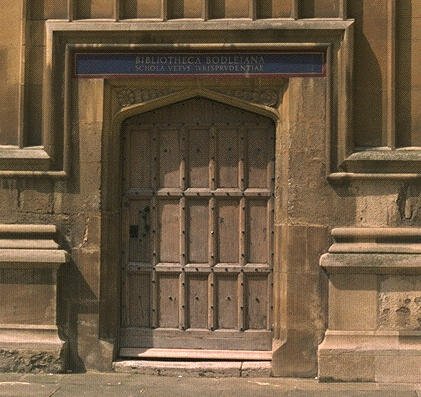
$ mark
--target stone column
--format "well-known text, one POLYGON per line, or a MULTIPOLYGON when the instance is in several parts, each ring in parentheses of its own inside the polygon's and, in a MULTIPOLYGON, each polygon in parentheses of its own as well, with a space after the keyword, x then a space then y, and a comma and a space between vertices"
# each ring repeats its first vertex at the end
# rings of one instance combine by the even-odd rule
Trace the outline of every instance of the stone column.
POLYGON ((328 253, 321 257, 320 264, 329 274, 329 325, 323 342, 318 348, 319 362, 319 380, 395 382, 421 382, 421 376, 421 272, 421 230, 414 228, 339 228, 332 231, 335 242, 330 248, 328 253))
POLYGON ((65 351, 65 342, 60 338, 57 323, 57 278, 59 267, 69 261, 69 254, 60 248, 59 244, 55 241, 57 234, 57 228, 52 225, 0 225, 0 372, 62 372, 65 368, 66 362, 65 351))

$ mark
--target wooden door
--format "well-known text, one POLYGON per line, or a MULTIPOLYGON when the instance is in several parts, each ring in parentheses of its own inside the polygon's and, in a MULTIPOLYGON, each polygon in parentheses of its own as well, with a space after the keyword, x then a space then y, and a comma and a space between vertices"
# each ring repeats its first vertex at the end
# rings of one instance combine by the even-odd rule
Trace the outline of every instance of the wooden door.
POLYGON ((273 121, 263 116, 203 98, 194 98, 126 119, 123 126, 124 153, 123 230, 123 294, 122 303, 121 354, 131 356, 150 348, 169 349, 246 350, 271 351, 273 234, 274 150, 275 131, 273 121))

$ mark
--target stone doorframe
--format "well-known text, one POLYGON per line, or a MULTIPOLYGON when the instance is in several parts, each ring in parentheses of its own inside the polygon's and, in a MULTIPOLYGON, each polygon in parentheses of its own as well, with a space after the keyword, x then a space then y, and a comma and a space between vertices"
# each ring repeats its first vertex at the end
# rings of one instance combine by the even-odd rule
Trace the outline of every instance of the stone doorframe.
MULTIPOLYGON (((121 261, 121 251, 120 242, 114 237, 121 236, 121 219, 120 212, 122 196, 122 187, 121 183, 122 173, 122 146, 121 142, 122 124, 127 118, 193 98, 204 98, 264 116, 274 121, 276 128, 276 134, 280 134, 280 122, 279 111, 273 107, 249 102, 208 89, 199 87, 186 89, 148 101, 123 107, 116 112, 111 120, 109 133, 104 133, 104 148, 109 153, 103 157, 103 180, 119 182, 115 183, 108 183, 104 186, 107 190, 103 192, 107 209, 103 231, 103 247, 115 247, 108 251, 104 258, 108 258, 111 264, 110 258, 112 255, 114 263, 121 261)), ((109 90, 109 98, 121 97, 121 92, 130 89, 112 84, 105 84, 105 92, 109 90)), ((120 268, 114 265, 112 280, 121 280, 120 268)), ((107 313, 108 319, 104 318, 104 323, 112 321, 109 317, 109 305, 103 309, 107 313)), ((114 319, 119 318, 120 307, 114 307, 114 319)), ((278 87, 282 90, 286 81, 281 80, 278 87)), ((119 329, 119 322, 114 322, 115 330, 119 329)), ((141 88, 146 83, 140 83, 141 88)), ((119 290, 119 285, 114 288, 119 290)), ((278 99, 273 105, 277 105, 278 99)), ((122 105, 117 103, 118 108, 122 105)), ((118 334, 114 331, 114 336, 118 334)))
MULTIPOLYGON (((319 272, 317 259, 311 262, 311 269, 304 269, 310 258, 316 259, 327 249, 328 231, 327 227, 303 227, 287 226, 278 221, 282 218, 282 196, 278 194, 275 198, 274 284, 272 301, 274 302, 273 321, 274 326, 273 359, 272 367, 275 375, 295 374, 305 376, 313 375, 317 369, 315 358, 320 337, 311 323, 311 307, 302 308, 296 307, 292 310, 290 300, 298 300, 304 304, 305 299, 318 299, 313 296, 313 285, 318 284, 319 272), (298 239, 307 241, 306 255, 296 258, 300 253, 292 249, 298 239), (308 293, 304 291, 297 291, 297 286, 303 283, 310 287, 308 293), (301 277, 295 278, 297 270, 296 266, 300 267, 301 277), (293 329, 297 324, 298 328, 307 327, 312 329, 298 330, 293 329), (301 263, 294 263, 298 259, 301 263)), ((121 263, 121 240, 115 236, 121 236, 122 162, 122 146, 121 142, 122 124, 127 118, 157 109, 192 98, 198 97, 207 99, 262 115, 273 120, 276 127, 276 140, 275 191, 281 191, 280 181, 283 181, 281 169, 283 161, 282 142, 283 131, 280 110, 278 100, 272 107, 245 101, 204 88, 191 88, 142 103, 126 106, 118 110, 109 122, 105 122, 103 138, 104 150, 102 177, 105 182, 103 196, 104 200, 102 238, 103 261, 109 262, 107 273, 111 270, 114 290, 114 301, 118 301, 120 284, 116 285, 116 280, 121 280, 121 268, 114 264, 121 263)), ((114 333, 117 337, 120 324, 120 305, 113 308, 113 314, 110 318, 110 308, 106 301, 101 301, 104 305, 102 309, 103 317, 100 321, 103 325, 113 323, 114 333)), ((106 82, 104 86, 105 98, 116 105, 113 98, 121 96, 121 88, 106 82)), ((286 90, 285 81, 280 79, 279 90, 286 90)), ((118 337, 113 341, 114 349, 118 349, 118 337)), ((112 287, 109 281, 105 287, 112 287)), ((322 294, 326 291, 318 291, 322 294)))
MULTIPOLYGON (((252 84, 246 79, 230 79, 229 85, 218 77, 217 82, 179 79, 166 83, 171 91, 149 92, 149 98, 138 93, 147 86, 146 80, 73 79, 71 57, 73 50, 123 49, 175 51, 184 45, 158 44, 151 43, 128 45, 125 33, 133 34, 134 29, 147 31, 151 24, 109 23, 88 24, 83 22, 67 22, 47 21, 47 65, 58 65, 56 69, 47 71, 44 81, 44 102, 46 148, 66 165, 64 172, 68 175, 71 171, 70 133, 73 124, 79 122, 76 110, 81 105, 87 109, 84 123, 89 124, 98 144, 102 146, 101 173, 101 227, 99 239, 101 254, 95 270, 100 293, 99 298, 98 341, 101 347, 102 363, 97 368, 109 368, 117 353, 120 308, 121 208, 121 123, 128 117, 189 98, 200 96, 263 115, 276 121, 276 171, 274 304, 273 374, 279 376, 313 376, 317 370, 317 346, 323 336, 325 328, 326 298, 324 289, 318 290, 320 283, 319 256, 327 251, 328 229, 327 225, 301 226, 288 218, 288 192, 281 187, 288 185, 292 164, 291 137, 303 117, 312 117, 295 99, 304 98, 315 105, 322 116, 313 127, 320 141, 326 164, 325 172, 318 176, 318 183, 323 184, 330 173, 350 152, 352 48, 352 21, 310 21, 298 24, 293 21, 247 22, 239 29, 233 28, 233 36, 238 42, 230 47, 246 51, 255 51, 262 48, 277 50, 325 49, 327 57, 327 76, 323 78, 306 78, 273 79, 252 84), (257 39, 260 33, 272 28, 275 33, 281 33, 273 44, 240 42, 248 28, 252 29, 249 33, 257 39), (265 102, 245 94, 239 98, 234 92, 240 85, 246 85, 252 93, 260 90, 265 102), (279 97, 268 102, 263 91, 274 87, 279 97), (63 103, 53 104, 52 97, 63 97, 63 103), (103 34, 100 40, 93 30, 103 34), (297 285, 310 287, 297 290, 297 285), (110 45, 110 40, 115 40, 116 44, 110 45), (57 91, 62 88, 61 96, 57 91)), ((162 35, 164 41, 173 35, 181 35, 185 48, 205 50, 228 49, 224 45, 216 43, 191 44, 196 31, 209 30, 210 25, 205 22, 192 23, 192 34, 177 31, 177 25, 175 21, 170 28, 154 29, 154 36, 162 35)), ((226 24, 212 23, 214 33, 224 35, 226 24)))

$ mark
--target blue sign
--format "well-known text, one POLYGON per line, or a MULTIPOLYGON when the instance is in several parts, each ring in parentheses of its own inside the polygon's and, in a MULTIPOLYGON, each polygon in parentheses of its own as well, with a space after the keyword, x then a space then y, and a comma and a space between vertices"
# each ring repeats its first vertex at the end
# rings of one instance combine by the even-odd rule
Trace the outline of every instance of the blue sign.
POLYGON ((86 52, 75 53, 74 70, 75 77, 91 77, 156 76, 243 76, 247 77, 258 76, 325 76, 325 57, 323 52, 266 52, 256 53, 250 52, 238 53, 234 52, 230 53, 195 53, 191 52, 177 53, 123 53, 106 52, 104 53, 86 52))

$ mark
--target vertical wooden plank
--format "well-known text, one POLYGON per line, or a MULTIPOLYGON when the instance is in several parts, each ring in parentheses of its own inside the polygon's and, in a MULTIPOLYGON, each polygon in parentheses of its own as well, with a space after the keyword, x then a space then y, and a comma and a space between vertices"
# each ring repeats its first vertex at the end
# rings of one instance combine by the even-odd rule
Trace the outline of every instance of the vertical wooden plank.
POLYGON ((238 294, 238 283, 236 275, 218 275, 217 280, 217 293, 218 329, 237 329, 238 323, 238 302, 237 298, 238 294))
POLYGON ((216 279, 214 271, 214 267, 216 263, 217 259, 217 238, 216 234, 217 226, 217 204, 216 200, 213 196, 209 201, 209 214, 208 218, 209 220, 208 225, 209 229, 208 236, 209 240, 208 247, 208 262, 211 267, 211 272, 208 279, 208 295, 209 293, 208 300, 209 304, 208 313, 208 329, 213 330, 217 327, 216 308, 216 297, 217 293, 216 288, 216 279))
POLYGON ((244 297, 244 268, 246 264, 246 229, 247 231, 246 222, 246 198, 242 197, 240 201, 239 222, 239 253, 240 259, 239 263, 241 267, 240 273, 238 275, 238 330, 244 330, 245 324, 244 297))
POLYGON ((159 175, 160 171, 159 166, 159 133, 156 127, 152 131, 152 138, 151 147, 153 155, 152 154, 151 173, 152 180, 151 182, 152 186, 152 190, 155 191, 158 189, 160 180, 159 175))
POLYGON ((218 149, 218 184, 220 188, 238 187, 238 165, 239 161, 238 144, 238 134, 236 130, 229 128, 231 129, 220 129, 218 132, 217 151, 218 149))
POLYGON ((239 176, 238 185, 240 190, 243 191, 246 189, 247 183, 247 178, 248 180, 246 169, 248 168, 247 149, 248 144, 247 133, 243 125, 239 130, 239 151, 238 174, 238 178, 239 176))
POLYGON ((239 204, 237 200, 220 200, 218 206, 218 236, 219 258, 219 263, 239 263, 239 238, 238 234, 239 228, 239 204))
POLYGON ((243 269, 241 269, 237 279, 238 297, 237 296, 238 301, 237 328, 238 330, 243 331, 245 330, 246 319, 245 317, 246 313, 245 308, 245 302, 244 298, 245 294, 245 283, 244 285, 245 278, 243 269))
MULTIPOLYGON (((151 237, 152 241, 152 263, 153 267, 152 274, 152 283, 151 292, 152 296, 151 313, 151 324, 152 328, 157 328, 159 323, 158 314, 159 316, 158 309, 159 300, 158 296, 159 292, 158 283, 158 278, 156 270, 156 265, 158 264, 159 256, 159 230, 158 217, 159 205, 157 196, 153 194, 151 202, 152 203, 151 214, 151 225, 152 233, 151 237)), ((159 175, 159 134, 157 128, 152 129, 152 140, 151 144, 152 158, 151 172, 152 182, 152 187, 153 191, 156 191, 158 187, 159 175)))
POLYGON ((217 322, 216 313, 216 285, 215 287, 216 279, 215 274, 212 267, 210 275, 208 277, 208 329, 213 331, 216 327, 217 322))
POLYGON ((195 188, 204 188, 209 187, 209 156, 210 148, 209 131, 205 129, 190 129, 188 134, 189 142, 188 154, 189 174, 189 186, 195 188))
POLYGON ((272 193, 272 197, 274 197, 275 181, 275 164, 276 160, 275 153, 275 146, 276 142, 275 133, 275 127, 272 122, 267 130, 267 160, 267 185, 269 189, 272 193))
POLYGON ((180 145, 180 178, 179 185, 182 191, 187 190, 188 184, 188 170, 189 166, 188 149, 188 133, 187 128, 183 126, 180 131, 180 136, 181 140, 180 145))
POLYGON ((180 240, 174 236, 179 236, 180 230, 180 211, 179 202, 175 200, 159 200, 159 226, 158 230, 159 242, 159 254, 160 262, 169 263, 179 263, 180 255, 180 240))
POLYGON ((206 329, 208 325, 208 281, 206 275, 190 275, 188 278, 188 286, 189 328, 200 329, 206 329))
POLYGON ((217 131, 215 127, 211 127, 210 130, 210 151, 209 156, 210 154, 209 167, 209 184, 210 188, 212 191, 216 189, 217 185, 216 179, 217 177, 216 163, 217 149, 217 131))
POLYGON ((171 187, 180 187, 180 132, 176 129, 170 129, 166 130, 160 130, 160 137, 159 166, 160 187, 170 188, 171 187))
MULTIPOLYGON (((246 198, 242 197, 240 200, 239 217, 239 263, 242 268, 238 276, 238 321, 237 328, 242 331, 245 326, 244 295, 244 268, 246 264, 246 248, 247 240, 246 242, 247 224, 246 226, 247 218, 247 211, 246 198)), ((239 149, 239 189, 244 192, 246 188, 246 178, 248 161, 247 156, 248 139, 246 130, 243 125, 238 132, 240 132, 239 149)))
POLYGON ((156 266, 158 262, 159 254, 158 222, 158 201, 156 196, 153 196, 151 202, 152 202, 151 215, 151 227, 152 233, 151 238, 152 242, 151 246, 152 250, 152 262, 153 268, 151 278, 152 285, 151 288, 152 299, 151 306, 151 327, 154 328, 158 327, 158 281, 156 269, 156 266))
MULTIPOLYGON (((217 304, 216 300, 217 294, 216 284, 217 282, 214 269, 217 259, 217 204, 215 196, 209 199, 209 230, 208 234, 209 238, 208 249, 208 262, 211 267, 211 272, 208 279, 208 300, 209 304, 208 311, 208 328, 213 331, 217 326, 217 304)), ((215 127, 211 125, 209 132, 210 137, 209 168, 209 185, 212 192, 216 189, 216 180, 217 174, 216 167, 217 145, 217 131, 215 127)))
POLYGON ((268 297, 267 316, 268 320, 266 329, 270 332, 273 328, 272 320, 273 318, 274 300, 273 285, 274 281, 273 272, 272 270, 268 275, 267 282, 268 297))
POLYGON ((266 329, 268 324, 267 312, 268 302, 267 275, 262 276, 247 276, 246 283, 247 281, 247 329, 266 329))
POLYGON ((127 272, 127 265, 129 261, 130 253, 129 229, 130 215, 130 204, 129 200, 125 197, 123 197, 122 220, 122 237, 121 235, 122 247, 121 245, 122 253, 121 257, 122 263, 121 271, 122 273, 122 322, 123 326, 129 324, 130 322, 129 318, 130 314, 129 281, 129 275, 127 272))
POLYGON ((247 245, 249 246, 248 259, 249 263, 269 263, 268 246, 269 235, 267 212, 267 202, 262 200, 248 200, 248 234, 249 240, 247 245))
POLYGON ((132 128, 129 129, 127 139, 130 143, 127 153, 130 153, 130 183, 132 188, 151 188, 151 166, 152 162, 151 137, 152 134, 150 129, 142 129, 132 128))
POLYGON ((159 290, 158 294, 159 298, 159 327, 164 328, 179 328, 179 279, 177 274, 159 274, 158 278, 159 290))
POLYGON ((187 326, 187 309, 186 280, 185 267, 187 258, 186 225, 186 219, 187 221, 186 212, 187 210, 186 205, 186 201, 185 197, 180 197, 180 231, 179 235, 180 241, 180 257, 179 259, 182 270, 179 276, 179 293, 180 297, 179 304, 180 318, 180 322, 179 327, 184 330, 187 326))
MULTIPOLYGON (((217 202, 214 196, 209 199, 209 238, 208 261, 211 267, 211 273, 208 280, 209 288, 209 292, 208 327, 211 331, 217 328, 217 282, 213 267, 214 267, 217 261, 217 228, 218 230, 217 221, 217 202)), ((209 184, 211 191, 215 190, 217 186, 216 180, 217 176, 217 163, 216 159, 217 153, 217 131, 215 127, 211 125, 209 132, 210 136, 209 171, 209 184)))

